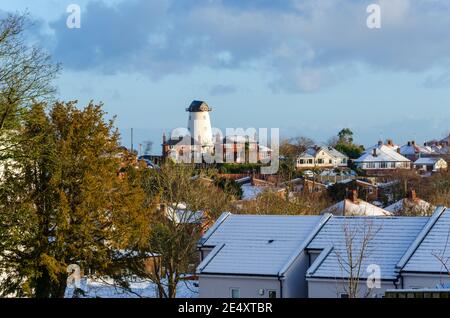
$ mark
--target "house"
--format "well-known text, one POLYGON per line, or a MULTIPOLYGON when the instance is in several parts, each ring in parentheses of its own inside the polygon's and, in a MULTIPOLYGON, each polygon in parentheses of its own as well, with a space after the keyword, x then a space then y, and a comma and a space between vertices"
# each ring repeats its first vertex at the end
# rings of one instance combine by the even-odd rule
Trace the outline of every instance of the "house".
POLYGON ((432 148, 427 147, 418 145, 415 141, 408 141, 407 144, 400 147, 400 154, 412 161, 415 161, 420 158, 434 156, 432 155, 436 155, 432 148))
POLYGON ((439 157, 434 157, 432 158, 421 158, 417 159, 414 163, 414 168, 422 172, 435 172, 440 171, 447 170, 448 166, 448 163, 443 159, 439 157))
POLYGON ((399 288, 411 289, 436 288, 437 285, 450 284, 450 209, 439 207, 436 211, 414 241, 397 266, 401 269, 401 280, 399 288))
POLYGON ((392 213, 369 203, 358 198, 358 192, 356 189, 348 191, 348 198, 345 199, 329 207, 321 212, 321 214, 330 213, 334 215, 343 216, 392 216, 392 213))
POLYGON ((369 175, 381 175, 386 174, 393 171, 401 169, 411 169, 411 161, 396 151, 391 147, 385 145, 380 141, 377 146, 369 148, 363 155, 354 161, 357 167, 362 170, 369 175))
POLYGON ((307 297, 307 288, 305 276, 309 261, 305 253, 304 249, 319 229, 331 216, 277 216, 255 215, 236 215, 225 212, 207 232, 199 242, 198 247, 202 261, 197 268, 197 272, 199 279, 199 296, 211 298, 284 298, 307 297))
POLYGON ((425 216, 431 214, 435 211, 436 207, 425 201, 417 197, 415 190, 410 190, 407 197, 398 201, 391 205, 385 208, 385 210, 390 212, 396 215, 413 215, 411 216, 417 215, 421 215, 425 216))
POLYGON ((349 158, 332 147, 324 147, 314 146, 307 149, 306 151, 299 155, 296 161, 296 165, 297 169, 311 169, 315 168, 319 169, 332 168, 342 168, 347 167, 348 161, 349 158))
POLYGON ((336 216, 329 219, 327 223, 323 226, 305 249, 311 261, 306 277, 308 285, 308 298, 346 298, 354 296, 361 297, 382 297, 387 289, 401 288, 401 281, 397 265, 424 227, 429 217, 350 217, 336 216), (374 274, 379 276, 379 285, 372 289, 368 288, 367 282, 374 274), (350 296, 350 281, 355 290, 350 296))

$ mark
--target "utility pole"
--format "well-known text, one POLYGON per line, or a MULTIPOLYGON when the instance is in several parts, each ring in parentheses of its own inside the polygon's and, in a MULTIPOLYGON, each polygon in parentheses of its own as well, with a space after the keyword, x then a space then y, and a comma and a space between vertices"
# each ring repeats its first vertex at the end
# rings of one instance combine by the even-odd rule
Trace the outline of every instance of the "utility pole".
POLYGON ((131 128, 131 152, 133 152, 133 128, 131 128))

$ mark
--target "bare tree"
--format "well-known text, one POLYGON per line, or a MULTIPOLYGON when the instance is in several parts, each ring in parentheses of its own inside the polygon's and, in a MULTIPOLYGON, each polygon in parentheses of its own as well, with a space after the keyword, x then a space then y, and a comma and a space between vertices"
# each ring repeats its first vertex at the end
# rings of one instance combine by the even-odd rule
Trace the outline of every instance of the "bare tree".
POLYGON ((155 207, 151 222, 151 230, 148 246, 140 251, 142 258, 136 260, 133 270, 137 275, 148 279, 156 285, 157 293, 160 298, 172 298, 176 297, 178 285, 189 275, 193 274, 199 259, 196 247, 198 241, 208 226, 223 212, 227 210, 231 197, 213 184, 201 178, 192 178, 196 172, 192 166, 172 164, 168 163, 159 170, 150 169, 144 187, 147 191, 149 200, 153 202, 155 207), (144 259, 151 260, 145 267, 144 259))
MULTIPOLYGON (((342 273, 342 288, 349 298, 358 298, 361 291, 360 285, 362 280, 362 275, 365 270, 364 266, 371 252, 371 243, 382 227, 375 228, 372 219, 361 219, 362 223, 344 223, 342 228, 344 237, 344 247, 342 251, 335 249, 334 252, 337 258, 338 263, 342 273)), ((367 297, 371 294, 371 289, 368 289, 362 296, 367 297)))
MULTIPOLYGON (((447 256, 447 249, 449 244, 450 236, 450 229, 449 229, 446 237, 444 245, 442 250, 440 250, 432 251, 432 254, 437 260, 441 265, 441 268, 445 270, 445 274, 443 271, 441 274, 450 275, 450 266, 449 262, 450 260, 450 256, 447 256)), ((440 282, 443 283, 443 281, 440 282)))

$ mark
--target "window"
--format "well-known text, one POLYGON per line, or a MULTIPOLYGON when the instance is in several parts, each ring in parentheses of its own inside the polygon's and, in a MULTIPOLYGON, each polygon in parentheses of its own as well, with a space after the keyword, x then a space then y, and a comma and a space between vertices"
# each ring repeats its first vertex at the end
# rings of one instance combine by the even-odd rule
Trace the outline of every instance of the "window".
POLYGON ((239 288, 231 288, 231 298, 240 298, 240 292, 239 288))
POLYGON ((268 298, 277 298, 277 294, 275 290, 269 290, 268 293, 268 298))
POLYGON ((318 164, 323 164, 324 163, 324 159, 318 159, 318 164))
POLYGON ((340 296, 340 298, 349 298, 349 294, 345 293, 341 293, 340 296))

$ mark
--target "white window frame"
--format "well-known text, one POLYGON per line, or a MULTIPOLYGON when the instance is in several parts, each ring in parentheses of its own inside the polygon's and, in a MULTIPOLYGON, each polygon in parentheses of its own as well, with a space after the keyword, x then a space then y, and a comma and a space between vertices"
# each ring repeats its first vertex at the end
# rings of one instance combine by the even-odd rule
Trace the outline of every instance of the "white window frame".
POLYGON ((236 287, 231 287, 230 290, 230 298, 240 298, 240 288, 236 287), (233 291, 237 291, 238 295, 238 297, 233 297, 233 291))

